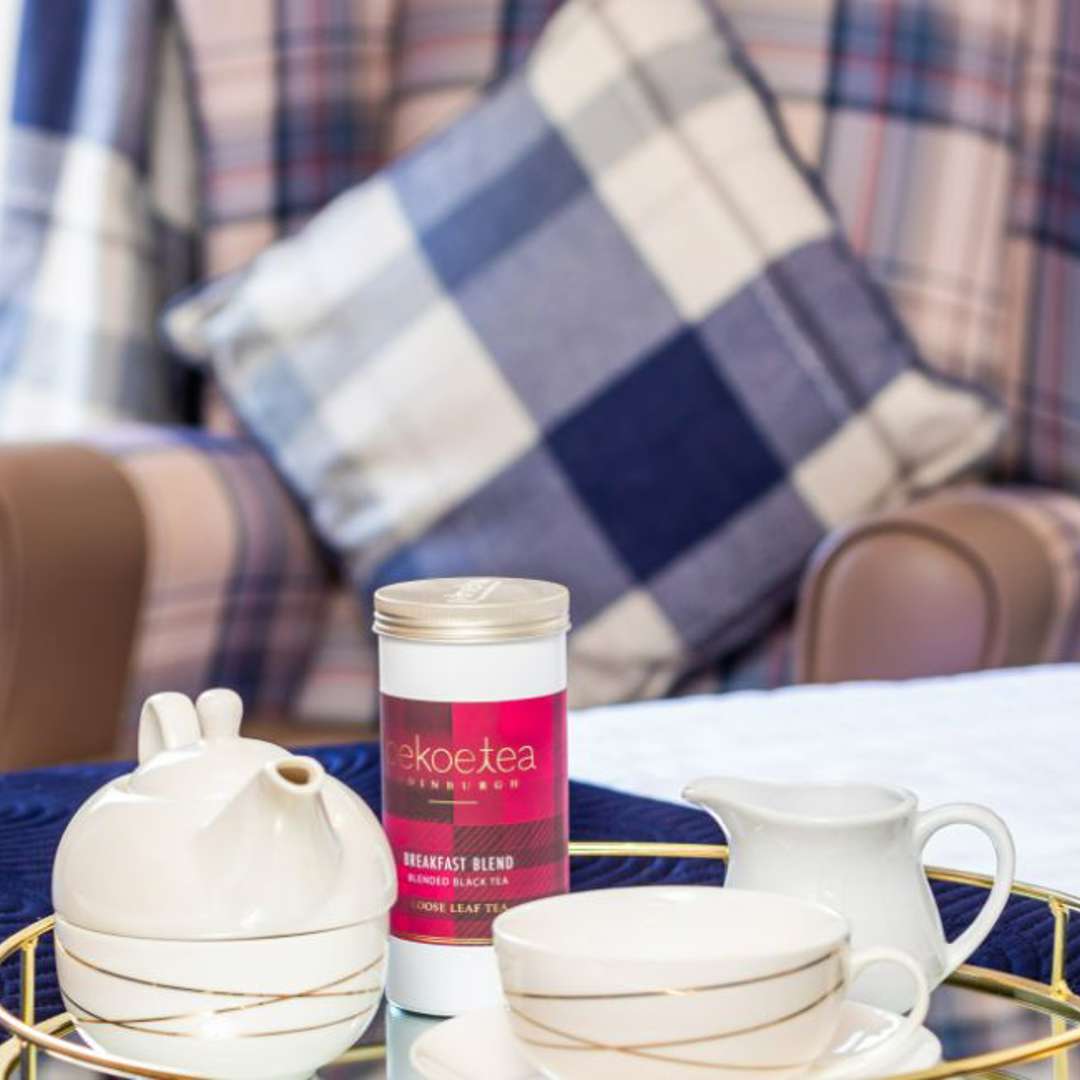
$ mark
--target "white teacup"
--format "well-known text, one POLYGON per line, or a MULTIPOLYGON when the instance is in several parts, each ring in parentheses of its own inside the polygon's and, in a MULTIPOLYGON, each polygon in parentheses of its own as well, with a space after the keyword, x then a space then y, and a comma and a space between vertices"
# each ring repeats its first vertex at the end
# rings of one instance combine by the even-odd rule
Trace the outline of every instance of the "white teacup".
POLYGON ((672 1076, 728 1074, 745 1080, 749 1067, 757 1080, 778 1080, 810 1071, 816 1080, 837 1080, 873 1072, 875 1060, 887 1061, 924 1021, 930 996, 924 973, 907 954, 888 947, 851 951, 847 921, 830 909, 781 895, 698 886, 654 886, 579 893, 528 903, 500 915, 494 923, 495 948, 512 1026, 529 1059, 546 1075, 571 1080, 671 1080, 672 1076), (867 1051, 834 1063, 824 1057, 839 1023, 841 1007, 851 981, 862 969, 882 962, 904 967, 916 988, 915 1007, 890 1038, 867 1051))

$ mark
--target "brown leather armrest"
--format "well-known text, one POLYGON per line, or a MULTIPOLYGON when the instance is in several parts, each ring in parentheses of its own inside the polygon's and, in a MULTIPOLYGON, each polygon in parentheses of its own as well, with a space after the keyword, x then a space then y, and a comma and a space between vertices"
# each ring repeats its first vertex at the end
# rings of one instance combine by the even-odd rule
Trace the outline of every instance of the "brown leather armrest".
POLYGON ((8 447, 0 452, 0 770, 109 754, 113 746, 127 678, 144 577, 146 540, 143 518, 135 493, 114 462, 104 455, 79 445, 8 447))
POLYGON ((830 537, 817 552, 804 580, 796 624, 796 679, 808 682, 912 678, 1045 661, 1055 617, 1055 580, 1050 555, 1037 533, 988 489, 971 487, 947 491, 916 505, 857 524, 830 537))

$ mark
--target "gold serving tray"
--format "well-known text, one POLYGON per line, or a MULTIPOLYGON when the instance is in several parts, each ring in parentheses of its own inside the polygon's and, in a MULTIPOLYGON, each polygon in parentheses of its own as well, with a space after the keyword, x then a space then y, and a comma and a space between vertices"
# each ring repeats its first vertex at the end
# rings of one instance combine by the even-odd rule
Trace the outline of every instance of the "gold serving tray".
MULTIPOLYGON (((947 983, 979 993, 1006 999, 1049 1018, 1051 1035, 972 1056, 945 1061, 932 1068, 903 1075, 902 1080, 941 1080, 962 1076, 1010 1077, 1007 1068, 1053 1059, 1047 1076, 1055 1080, 1068 1080, 1068 1050, 1080 1047, 1080 996, 1074 993, 1065 978, 1066 936, 1070 914, 1080 911, 1080 899, 1049 889, 1016 883, 1011 892, 1046 904, 1053 920, 1054 932, 1050 982, 1044 983, 966 964, 951 976, 947 983)), ((39 1020, 35 1015, 35 957, 39 939, 52 931, 54 919, 51 915, 25 927, 0 944, 0 965, 20 956, 22 978, 21 1017, 0 1008, 0 1027, 12 1037, 0 1046, 0 1079, 38 1080, 38 1054, 42 1052, 89 1072, 167 1080, 205 1080, 199 1077, 115 1058, 66 1038, 75 1028, 67 1012, 39 1020)), ((674 859, 727 859, 727 846, 666 843, 608 842, 571 842, 571 858, 674 859)), ((931 879, 989 889, 992 881, 986 876, 928 867, 931 879)), ((370 1045, 353 1048, 332 1067, 379 1060, 385 1056, 384 1046, 370 1045)))

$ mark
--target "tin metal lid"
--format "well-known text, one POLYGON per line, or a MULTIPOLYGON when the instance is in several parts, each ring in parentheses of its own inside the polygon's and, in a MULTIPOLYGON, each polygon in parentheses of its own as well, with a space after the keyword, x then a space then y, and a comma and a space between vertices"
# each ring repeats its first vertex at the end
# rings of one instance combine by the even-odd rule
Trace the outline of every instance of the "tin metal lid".
POLYGON ((382 587, 375 594, 374 631, 380 635, 405 640, 462 644, 502 642, 547 636, 569 630, 569 593, 565 586, 549 582, 524 579, 490 578, 442 578, 401 583, 382 587))

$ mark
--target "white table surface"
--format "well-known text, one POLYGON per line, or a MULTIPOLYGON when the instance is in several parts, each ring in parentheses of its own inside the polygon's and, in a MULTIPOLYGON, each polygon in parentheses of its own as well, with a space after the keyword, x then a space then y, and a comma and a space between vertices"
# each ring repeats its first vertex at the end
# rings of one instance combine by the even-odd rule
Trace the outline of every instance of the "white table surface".
MULTIPOLYGON (((697 697, 600 708, 579 712, 571 718, 570 759, 572 777, 639 794, 678 802, 684 784, 697 776, 720 774, 779 780, 861 781, 903 785, 917 792, 924 808, 952 801, 979 802, 994 808, 1010 825, 1017 847, 1017 878, 1080 894, 1080 664, 1039 667, 899 683, 859 683, 697 697)), ((987 873, 993 868, 989 842, 972 828, 943 829, 927 846, 928 862, 987 873)))

